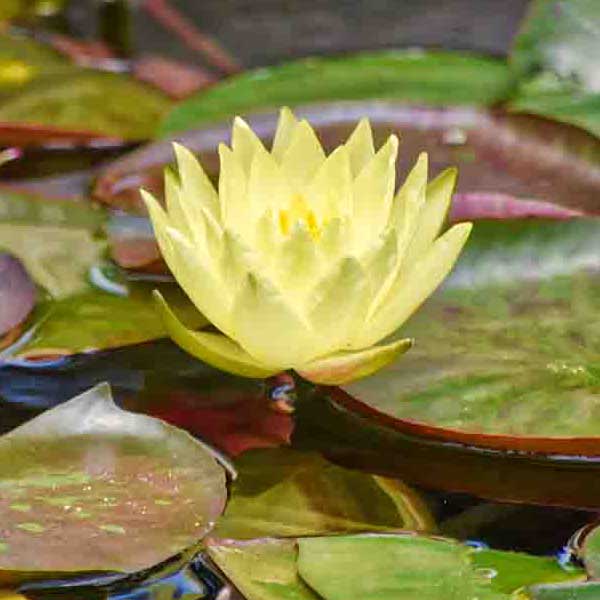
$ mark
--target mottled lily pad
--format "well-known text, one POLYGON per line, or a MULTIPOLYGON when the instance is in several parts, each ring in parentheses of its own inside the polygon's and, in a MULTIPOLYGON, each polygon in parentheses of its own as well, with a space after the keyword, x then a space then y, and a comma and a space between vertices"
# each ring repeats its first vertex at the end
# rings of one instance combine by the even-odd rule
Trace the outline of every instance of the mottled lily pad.
POLYGON ((398 599, 435 600, 509 600, 518 589, 533 582, 545 583, 581 580, 584 575, 579 569, 565 570, 555 560, 516 553, 491 552, 483 559, 479 558, 479 552, 452 540, 417 536, 413 534, 368 534, 362 535, 306 538, 282 540, 265 538, 248 541, 208 539, 208 554, 248 600, 278 600, 282 598, 304 600, 398 599))
POLYGON ((492 448, 594 456, 600 455, 600 330, 600 219, 581 218, 564 221, 545 220, 478 222, 464 254, 447 283, 399 333, 416 338, 416 348, 390 368, 345 389, 353 398, 339 396, 342 403, 402 431, 492 448))
POLYGON ((221 538, 249 539, 259 537, 290 537, 334 533, 400 529, 429 530, 433 529, 433 520, 423 502, 415 492, 397 480, 388 479, 342 468, 326 461, 318 455, 281 448, 246 452, 236 462, 238 477, 233 484, 227 509, 217 525, 214 535, 221 538))
POLYGON ((206 448, 186 433, 154 418, 123 411, 111 401, 109 386, 102 384, 68 402, 48 411, 0 438, 0 519, 1 523, 0 584, 12 584, 23 580, 83 572, 107 572, 130 573, 146 569, 195 544, 208 532, 223 509, 226 497, 224 470, 206 448))
MULTIPOLYGON (((332 102, 298 107, 297 114, 315 126, 324 145, 331 150, 344 141, 360 118, 369 117, 377 140, 382 142, 390 132, 399 133, 401 140, 398 170, 403 179, 421 151, 429 152, 431 174, 437 173, 450 165, 458 167, 460 173, 456 199, 473 205, 486 205, 488 211, 515 199, 529 203, 520 205, 521 217, 533 213, 532 201, 544 201, 581 210, 599 211, 598 198, 600 191, 600 140, 578 129, 544 119, 481 109, 450 106, 440 107, 410 106, 397 101, 365 100, 353 102, 332 102)), ((145 212, 139 194, 140 186, 152 191, 160 198, 162 194, 163 168, 174 160, 171 141, 161 141, 144 147, 120 158, 102 171, 94 187, 94 196, 102 202, 130 211, 145 212)), ((217 145, 229 137, 230 123, 210 126, 178 135, 176 139, 198 154, 202 163, 215 179, 218 172, 217 145)), ((276 112, 252 113, 248 119, 254 131, 268 143, 274 132, 277 119, 276 112)), ((560 216, 560 211, 553 207, 554 216, 560 216)))

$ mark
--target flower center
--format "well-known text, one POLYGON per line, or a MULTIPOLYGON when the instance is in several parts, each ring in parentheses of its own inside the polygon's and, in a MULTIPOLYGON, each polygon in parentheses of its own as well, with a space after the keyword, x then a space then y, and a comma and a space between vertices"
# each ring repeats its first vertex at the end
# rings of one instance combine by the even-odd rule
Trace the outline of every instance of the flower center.
POLYGON ((279 212, 279 223, 281 231, 285 236, 289 235, 295 224, 300 223, 304 224, 314 241, 320 237, 321 231, 314 212, 309 206, 304 197, 300 194, 296 194, 293 198, 288 209, 281 209, 279 212))

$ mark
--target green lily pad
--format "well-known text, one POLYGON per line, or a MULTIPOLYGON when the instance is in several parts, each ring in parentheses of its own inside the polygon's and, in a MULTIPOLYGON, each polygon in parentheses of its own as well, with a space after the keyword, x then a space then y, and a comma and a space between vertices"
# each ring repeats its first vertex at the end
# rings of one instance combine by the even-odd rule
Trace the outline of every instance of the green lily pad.
POLYGON ((345 404, 402 431, 496 448, 584 455, 600 455, 600 319, 600 219, 583 218, 564 221, 545 220, 477 222, 468 245, 448 282, 398 334, 416 338, 415 348, 390 368, 345 388, 352 397, 345 404))
POLYGON ((401 598, 405 600, 509 600, 516 591, 532 582, 541 583, 581 580, 585 575, 579 569, 565 570, 554 559, 496 551, 478 551, 448 539, 425 537, 412 534, 373 534, 362 535, 304 538, 296 540, 262 539, 243 541, 211 539, 207 540, 207 551, 212 559, 248 600, 277 600, 283 598, 299 600, 337 600, 401 598))
POLYGON ((468 548, 452 541, 433 541, 427 538, 389 535, 372 535, 323 538, 309 538, 299 540, 298 570, 302 578, 326 600, 381 600, 402 598, 406 600, 474 600, 478 586, 470 565, 468 548))
POLYGON ((582 127, 595 134, 600 136, 600 80, 598 76, 597 57, 600 52, 600 34, 596 26, 600 20, 600 4, 594 0, 536 0, 532 5, 521 32, 516 38, 511 60, 514 68, 523 82, 510 105, 512 110, 543 115, 582 127))
POLYGON ((406 50, 367 53, 346 57, 311 58, 248 72, 229 79, 179 104, 167 117, 160 129, 160 135, 164 137, 208 123, 221 121, 256 110, 328 100, 389 99, 436 105, 460 104, 477 105, 489 105, 505 98, 512 87, 513 82, 509 67, 502 61, 470 54, 406 50))
POLYGON ((326 461, 318 455, 281 448, 247 451, 236 462, 238 477, 233 484, 227 509, 217 525, 214 535, 223 538, 246 539, 261 537, 291 537, 339 532, 351 532, 402 529, 429 530, 433 529, 433 520, 424 504, 415 492, 400 482, 342 468, 326 461))
POLYGON ((296 541, 291 539, 261 539, 245 541, 228 541, 208 540, 207 551, 210 557, 248 600, 318 600, 319 596, 304 583, 298 574, 296 565, 298 552, 296 541))
POLYGON ((23 580, 84 572, 108 572, 131 573, 146 569, 197 543, 211 528, 224 507, 226 494, 224 470, 205 447, 186 433, 156 419, 124 411, 113 403, 108 385, 102 384, 68 402, 48 411, 0 438, 0 518, 1 522, 0 585, 12 585, 23 580))

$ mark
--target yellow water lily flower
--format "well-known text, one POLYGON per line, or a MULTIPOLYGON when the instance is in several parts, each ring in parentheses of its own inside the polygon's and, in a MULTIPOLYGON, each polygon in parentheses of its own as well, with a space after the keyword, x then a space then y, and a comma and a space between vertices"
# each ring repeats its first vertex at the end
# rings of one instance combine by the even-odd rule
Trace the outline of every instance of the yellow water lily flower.
POLYGON ((193 302, 220 332, 188 330, 155 291, 163 319, 172 339, 189 353, 220 369, 243 376, 263 378, 291 368, 310 381, 325 384, 339 384, 363 377, 385 366, 410 347, 411 340, 403 339, 377 345, 400 327, 449 273, 469 234, 471 223, 457 224, 438 238, 445 219, 456 180, 456 169, 449 169, 427 184, 427 155, 422 153, 399 191, 395 194, 395 166, 399 140, 393 135, 375 152, 369 121, 363 119, 346 142, 327 156, 309 122, 297 119, 290 110, 283 108, 270 153, 242 119, 234 120, 231 147, 220 145, 220 178, 217 192, 194 156, 182 146, 175 144, 178 174, 168 168, 165 176, 166 212, 148 192, 143 194, 163 256, 178 282, 193 302))

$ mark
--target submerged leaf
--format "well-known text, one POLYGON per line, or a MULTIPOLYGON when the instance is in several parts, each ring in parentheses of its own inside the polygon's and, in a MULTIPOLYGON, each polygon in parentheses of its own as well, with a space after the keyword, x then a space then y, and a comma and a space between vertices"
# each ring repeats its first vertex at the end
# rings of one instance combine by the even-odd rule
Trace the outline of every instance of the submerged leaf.
POLYGON ((387 531, 397 529, 432 530, 433 520, 426 507, 415 492, 400 482, 342 468, 326 461, 318 455, 280 448, 276 450, 256 450, 244 453, 236 462, 238 477, 233 484, 227 509, 217 525, 214 535, 223 538, 245 539, 264 536, 280 536, 285 537, 371 530, 387 531))
POLYGON ((48 411, 0 438, 0 519, 2 523, 1 540, 4 550, 0 555, 0 582, 12 585, 19 581, 82 572, 134 572, 149 568, 193 545, 208 532, 223 509, 226 497, 224 470, 206 448, 186 433, 154 418, 123 411, 112 402, 108 385, 101 384, 68 402, 48 411))

